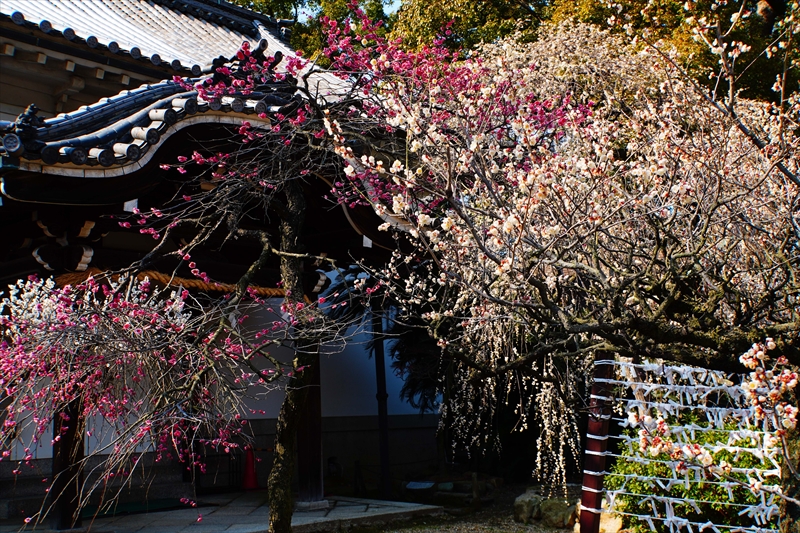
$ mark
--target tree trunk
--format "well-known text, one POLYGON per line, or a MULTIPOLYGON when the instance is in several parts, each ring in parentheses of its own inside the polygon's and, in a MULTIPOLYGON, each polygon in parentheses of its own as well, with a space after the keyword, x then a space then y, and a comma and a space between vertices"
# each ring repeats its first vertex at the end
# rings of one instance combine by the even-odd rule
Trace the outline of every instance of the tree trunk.
MULTIPOLYGON (((297 427, 303 413, 313 372, 298 371, 299 368, 314 364, 318 343, 316 339, 304 337, 304 329, 309 323, 311 308, 297 312, 298 323, 295 327, 295 341, 296 353, 293 362, 293 374, 289 381, 279 415, 277 424, 273 464, 268 480, 268 499, 270 508, 269 529, 272 533, 290 533, 293 510, 292 486, 295 463, 296 439, 297 427)), ((300 240, 306 206, 301 186, 298 180, 290 180, 285 184, 286 210, 281 222, 281 252, 293 254, 302 253, 300 240)), ((302 273, 302 259, 282 254, 280 268, 283 285, 286 291, 285 304, 294 305, 303 302, 302 273)))
MULTIPOLYGON (((800 505, 782 499, 780 513, 780 533, 800 533, 800 505)), ((788 451, 788 456, 783 459, 789 461, 794 465, 794 472, 800 473, 800 430, 796 428, 793 430, 789 431, 786 438, 788 451)), ((782 487, 783 494, 796 500, 800 500, 800 480, 786 464, 782 469, 782 487)), ((800 394, 795 393, 794 405, 798 405, 798 400, 800 400, 800 394)))
POLYGON ((82 462, 84 458, 83 422, 80 411, 80 400, 73 400, 64 412, 56 415, 53 426, 54 430, 54 437, 52 467, 53 482, 48 495, 49 516, 51 529, 58 530, 70 529, 81 525, 81 508, 80 501, 83 483, 83 473, 82 462))
POLYGON ((287 387, 286 396, 282 404, 278 420, 275 444, 273 465, 268 480, 268 492, 270 529, 271 533, 290 533, 293 508, 292 489, 291 485, 294 472, 297 427, 305 405, 311 372, 301 372, 291 379, 287 387))

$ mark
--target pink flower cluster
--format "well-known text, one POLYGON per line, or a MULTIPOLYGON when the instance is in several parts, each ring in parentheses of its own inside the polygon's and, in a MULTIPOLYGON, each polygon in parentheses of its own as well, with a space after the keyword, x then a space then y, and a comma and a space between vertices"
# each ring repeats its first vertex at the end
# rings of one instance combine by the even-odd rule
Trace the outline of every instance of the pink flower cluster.
MULTIPOLYGON (((242 421, 229 419, 233 390, 264 382, 263 377, 241 366, 247 352, 269 344, 267 338, 248 345, 233 329, 221 329, 209 334, 208 318, 191 300, 188 290, 154 290, 149 280, 89 280, 77 286, 57 287, 52 280, 21 280, 0 303, 0 391, 8 400, 0 433, 1 460, 10 460, 12 444, 30 434, 21 463, 31 464, 34 449, 50 435, 50 424, 57 421, 63 434, 72 424, 80 424, 91 439, 95 430, 86 421, 101 419, 114 430, 111 466, 104 474, 106 479, 130 474, 131 457, 143 446, 155 452, 157 460, 175 458, 203 470, 197 446, 204 445, 229 451, 239 446, 236 441, 242 430, 242 421)), ((278 377, 286 373, 284 368, 276 368, 272 374, 278 377)))

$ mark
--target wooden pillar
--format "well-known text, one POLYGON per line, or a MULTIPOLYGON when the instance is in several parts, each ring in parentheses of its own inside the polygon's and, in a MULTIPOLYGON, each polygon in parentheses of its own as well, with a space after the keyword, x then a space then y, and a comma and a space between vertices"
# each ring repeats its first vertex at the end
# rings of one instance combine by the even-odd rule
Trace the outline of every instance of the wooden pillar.
POLYGON ((316 354, 312 366, 304 371, 313 373, 307 392, 306 406, 299 422, 297 434, 297 458, 299 487, 298 502, 309 504, 316 502, 324 502, 322 442, 321 400, 319 354, 316 354))
POLYGON ((52 467, 52 476, 53 482, 50 488, 47 505, 49 509, 50 528, 56 530, 63 530, 81 526, 80 511, 80 500, 83 483, 83 475, 82 462, 85 455, 83 433, 83 424, 80 415, 80 400, 73 400, 63 413, 56 414, 53 426, 54 436, 52 467))
POLYGON ((384 345, 382 336, 383 332, 382 316, 373 312, 372 317, 373 325, 374 355, 376 367, 377 398, 378 406, 379 438, 380 476, 379 494, 383 499, 391 499, 391 481, 389 463, 388 407, 388 395, 386 386, 384 345))
POLYGON ((581 533, 599 533, 604 473, 606 468, 606 453, 608 444, 609 424, 611 416, 610 387, 606 381, 613 376, 614 368, 614 354, 604 352, 597 355, 595 359, 595 371, 594 382, 591 390, 586 447, 584 458, 584 470, 581 503, 580 528, 581 533))

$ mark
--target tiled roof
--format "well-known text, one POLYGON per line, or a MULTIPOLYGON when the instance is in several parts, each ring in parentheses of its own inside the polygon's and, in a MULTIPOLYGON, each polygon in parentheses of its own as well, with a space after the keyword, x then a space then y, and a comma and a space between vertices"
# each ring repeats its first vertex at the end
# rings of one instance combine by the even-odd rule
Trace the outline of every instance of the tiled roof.
MULTIPOLYGON (((172 81, 166 81, 156 84, 143 86, 100 101, 71 113, 40 121, 30 116, 30 126, 19 127, 20 119, 15 123, 0 123, 0 136, 4 132, 0 154, 20 156, 20 163, 11 167, 24 170, 56 175, 99 178, 119 176, 141 169, 152 157, 154 151, 164 140, 185 127, 200 123, 240 125, 244 117, 256 124, 269 124, 270 119, 257 117, 280 112, 288 116, 298 105, 294 85, 286 82, 269 82, 248 95, 234 95, 210 102, 198 100, 197 91, 188 91, 181 85, 172 81)), ((3 194, 13 197, 6 189, 3 194)))
MULTIPOLYGON (((213 59, 219 56, 231 57, 244 41, 255 42, 278 28, 277 23, 269 18, 232 5, 221 0, 3 0, 0 4, 0 16, 10 17, 13 22, 21 26, 34 27, 40 31, 94 48, 106 49, 111 52, 150 62, 155 65, 171 65, 177 72, 189 68, 195 76, 209 68, 213 59)), ((270 40, 278 42, 277 33, 270 40)))
MULTIPOLYGON (((295 78, 266 74, 250 94, 234 94, 215 101, 202 101, 197 92, 171 80, 146 85, 45 120, 39 119, 33 106, 13 122, 0 121, 0 172, 6 181, 0 180, 1 193, 12 198, 6 173, 14 170, 73 177, 110 178, 135 172, 149 162, 164 140, 185 127, 203 123, 240 124, 243 118, 268 125, 271 119, 259 117, 290 114, 302 100, 295 78)), ((295 54, 265 24, 275 24, 270 19, 217 0, 0 0, 0 16, 8 16, 18 25, 75 41, 79 38, 90 47, 104 46, 113 53, 143 54, 157 54, 166 62, 172 56, 186 68, 184 61, 210 62, 218 56, 231 57, 244 40, 257 41, 252 48, 263 56, 277 59, 276 70, 281 71, 279 51, 287 58, 295 54), (202 6, 206 15, 216 17, 216 23, 186 13, 191 6, 202 6), (250 27, 251 36, 223 25, 223 20, 230 26, 250 27)), ((329 72, 315 70, 304 76, 311 97, 324 101, 337 99, 351 88, 346 81, 329 72)), ((211 77, 210 65, 205 74, 186 81, 196 83, 211 77)), ((238 65, 227 63, 238 75, 238 65)))

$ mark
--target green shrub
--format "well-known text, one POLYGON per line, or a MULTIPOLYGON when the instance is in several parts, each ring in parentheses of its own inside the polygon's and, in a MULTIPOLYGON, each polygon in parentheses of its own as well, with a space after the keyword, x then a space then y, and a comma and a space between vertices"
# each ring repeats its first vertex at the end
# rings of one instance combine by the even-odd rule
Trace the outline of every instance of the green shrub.
MULTIPOLYGON (((747 514, 738 515, 745 507, 728 505, 732 503, 758 505, 764 496, 769 503, 770 494, 755 494, 750 490, 748 477, 757 478, 752 472, 738 472, 737 468, 761 470, 775 468, 767 459, 762 459, 753 453, 741 451, 736 453, 726 450, 721 450, 713 454, 715 466, 727 462, 734 470, 728 475, 743 483, 727 487, 719 482, 727 481, 707 471, 701 471, 701 480, 697 482, 695 471, 690 469, 686 474, 677 474, 670 464, 651 462, 649 460, 672 461, 667 453, 662 453, 655 457, 646 456, 638 449, 638 430, 628 429, 624 433, 635 440, 631 444, 633 454, 625 440, 620 441, 618 458, 605 479, 606 489, 611 491, 624 489, 623 493, 617 495, 613 510, 623 513, 654 516, 653 508, 645 496, 666 496, 678 499, 673 505, 674 515, 701 524, 711 522, 718 525, 745 526, 755 526, 755 518, 747 514), (676 479, 671 484, 664 479, 676 479), (636 462, 637 458, 646 460, 642 462, 636 462), (623 477, 634 474, 635 478, 623 477)), ((673 430, 673 442, 681 441, 680 447, 689 443, 704 445, 727 445, 730 432, 741 429, 733 422, 726 425, 725 430, 696 430, 694 440, 689 431, 682 431, 684 438, 677 439, 680 428, 673 430)), ((649 523, 636 517, 622 514, 623 526, 637 532, 651 531, 649 523)), ((762 449, 754 437, 744 437, 735 446, 746 447, 753 446, 755 451, 762 449)), ((661 520, 652 520, 656 532, 669 532, 669 527, 661 520)), ((708 428, 708 423, 701 423, 693 418, 682 417, 684 426, 688 423, 708 428)), ((764 485, 778 485, 781 479, 773 476, 765 479, 764 485)), ((661 518, 665 517, 665 503, 655 502, 661 518)), ((760 527, 777 527, 777 512, 768 523, 760 527)), ((677 419, 668 420, 671 426, 676 426, 677 419)))

